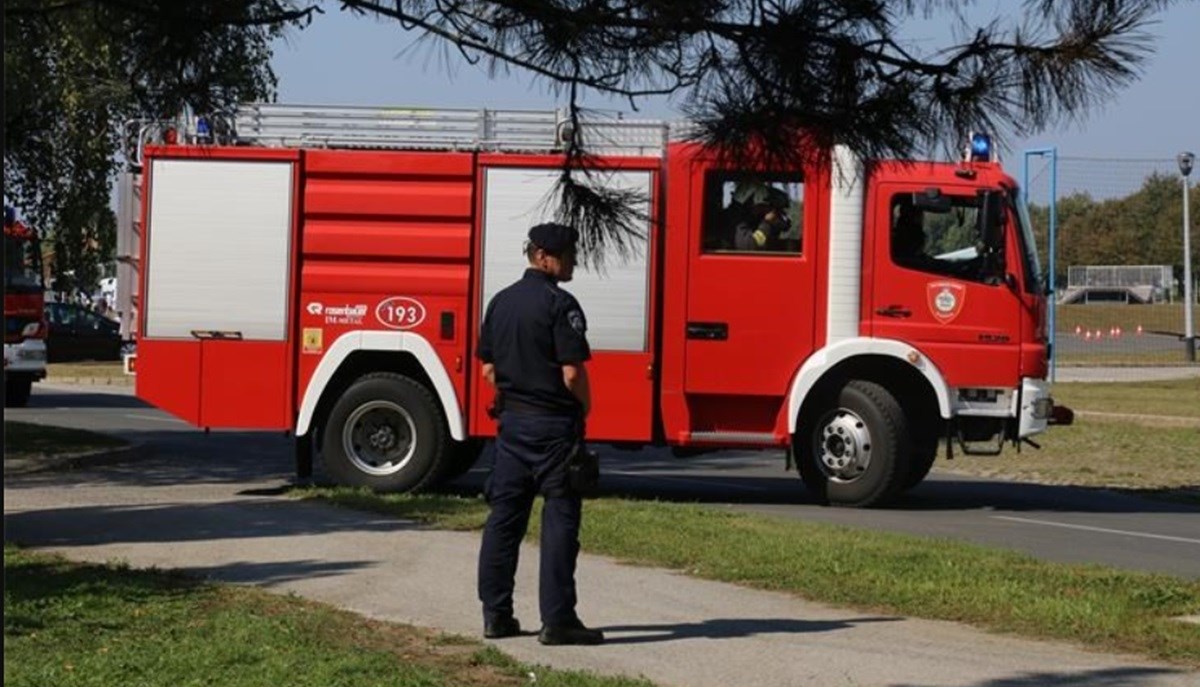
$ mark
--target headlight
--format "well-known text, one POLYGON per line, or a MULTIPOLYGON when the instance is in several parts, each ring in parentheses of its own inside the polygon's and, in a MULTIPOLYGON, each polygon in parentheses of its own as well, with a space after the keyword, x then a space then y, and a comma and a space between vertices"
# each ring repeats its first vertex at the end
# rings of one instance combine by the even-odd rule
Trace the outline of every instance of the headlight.
POLYGON ((1036 419, 1049 419, 1053 411, 1053 400, 1049 397, 1037 399, 1033 405, 1033 414, 1036 419))

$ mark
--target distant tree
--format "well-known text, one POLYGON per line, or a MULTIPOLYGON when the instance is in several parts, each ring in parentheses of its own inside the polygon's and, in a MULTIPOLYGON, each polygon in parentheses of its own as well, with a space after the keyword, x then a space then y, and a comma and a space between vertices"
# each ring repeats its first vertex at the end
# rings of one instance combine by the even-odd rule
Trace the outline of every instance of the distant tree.
POLYGON ((123 124, 132 118, 162 118, 177 115, 185 103, 202 112, 227 108, 241 100, 272 98, 276 80, 269 66, 271 41, 291 22, 303 21, 304 15, 288 15, 280 3, 261 1, 178 2, 174 0, 137 0, 106 2, 59 0, 11 0, 5 3, 4 90, 4 179, 6 200, 19 206, 28 222, 46 233, 55 250, 55 274, 73 273, 75 285, 85 288, 95 283, 101 264, 111 258, 115 239, 115 220, 109 207, 111 187, 117 168, 123 124), (261 22, 263 12, 270 12, 269 21, 261 22))
MULTIPOLYGON (((1155 173, 1147 177, 1138 190, 1124 197, 1097 201, 1087 194, 1079 193, 1059 199, 1056 209, 1058 230, 1056 272, 1060 286, 1065 285, 1069 266, 1094 265, 1172 265, 1178 278, 1182 278, 1182 191, 1179 176, 1155 173)), ((1048 227, 1048 206, 1033 205, 1030 213, 1039 245, 1045 247, 1048 227)), ((1192 265, 1200 267, 1200 247, 1196 238, 1197 216, 1193 213, 1192 265)), ((1195 208, 1200 203, 1200 187, 1192 186, 1189 203, 1195 208)))

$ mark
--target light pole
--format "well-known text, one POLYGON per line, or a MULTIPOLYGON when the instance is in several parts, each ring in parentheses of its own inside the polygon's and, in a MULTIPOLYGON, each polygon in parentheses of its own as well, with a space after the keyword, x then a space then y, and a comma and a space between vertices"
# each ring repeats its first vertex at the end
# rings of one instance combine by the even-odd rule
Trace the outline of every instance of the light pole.
POLYGON ((1189 204, 1189 183, 1188 178, 1193 168, 1195 156, 1192 152, 1184 152, 1179 154, 1177 158, 1182 178, 1183 194, 1183 230, 1184 276, 1185 325, 1185 345, 1186 359, 1190 362, 1196 362, 1196 346, 1193 313, 1194 298, 1192 287, 1189 204))

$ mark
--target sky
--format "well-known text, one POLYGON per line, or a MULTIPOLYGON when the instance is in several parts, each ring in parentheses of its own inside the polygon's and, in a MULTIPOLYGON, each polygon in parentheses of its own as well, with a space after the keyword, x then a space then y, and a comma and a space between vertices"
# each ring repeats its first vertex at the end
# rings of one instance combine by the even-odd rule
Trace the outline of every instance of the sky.
MULTIPOLYGON (((394 22, 383 22, 338 11, 335 4, 329 2, 326 14, 317 16, 312 25, 303 31, 293 31, 276 45, 273 66, 279 78, 278 99, 280 103, 478 108, 552 109, 565 103, 546 86, 522 74, 492 77, 458 57, 424 44, 413 49, 414 34, 402 32, 394 22)), ((1200 1, 1188 0, 1160 14, 1158 22, 1148 30, 1155 36, 1155 53, 1145 65, 1143 77, 1111 100, 1089 112, 1081 122, 1070 123, 1026 139, 1012 139, 1004 152, 1011 172, 1026 149, 1054 146, 1062 157, 1173 160, 1181 150, 1200 152, 1200 76, 1200 1)), ((943 45, 952 38, 946 21, 913 21, 902 36, 920 47, 943 45)), ((1012 16, 1023 4, 1013 0, 976 3, 972 17, 1012 16)), ((674 119, 680 116, 666 100, 647 101, 637 117, 674 119)), ((627 102, 590 95, 584 97, 585 107, 631 112, 627 102)))

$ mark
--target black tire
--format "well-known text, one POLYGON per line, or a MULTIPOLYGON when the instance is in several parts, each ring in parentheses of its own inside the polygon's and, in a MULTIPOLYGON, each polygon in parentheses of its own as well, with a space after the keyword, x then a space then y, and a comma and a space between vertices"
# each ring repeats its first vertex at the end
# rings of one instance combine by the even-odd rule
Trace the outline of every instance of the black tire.
POLYGON ((911 443, 904 413, 894 396, 882 385, 862 380, 851 380, 823 402, 816 405, 797 433, 797 465, 805 485, 822 501, 838 506, 867 507, 884 503, 901 491, 910 473, 911 443))
POLYGON ((33 380, 31 376, 23 374, 18 375, 5 375, 5 407, 23 407, 27 406, 31 393, 33 380))
POLYGON ((912 453, 907 477, 904 486, 905 490, 913 488, 922 482, 931 470, 935 462, 939 448, 939 444, 936 439, 931 442, 915 446, 912 453))
POLYGON ((908 425, 912 444, 911 458, 908 475, 904 485, 905 490, 913 488, 922 482, 932 469, 941 445, 942 439, 945 435, 945 424, 936 411, 912 409, 907 414, 908 425))
POLYGON ((335 403, 320 433, 324 465, 332 480, 341 485, 366 487, 378 492, 403 492, 423 489, 435 482, 449 455, 449 439, 446 422, 433 394, 424 386, 408 377, 391 373, 371 373, 354 382, 335 403))

